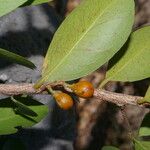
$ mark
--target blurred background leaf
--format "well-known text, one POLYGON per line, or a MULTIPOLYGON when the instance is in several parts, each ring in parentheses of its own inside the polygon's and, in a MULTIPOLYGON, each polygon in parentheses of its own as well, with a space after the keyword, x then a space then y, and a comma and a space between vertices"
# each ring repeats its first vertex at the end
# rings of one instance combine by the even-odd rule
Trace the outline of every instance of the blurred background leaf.
POLYGON ((32 63, 32 62, 21 56, 14 53, 8 51, 1 48, 0 49, 0 57, 3 57, 9 60, 10 61, 12 61, 19 64, 27 67, 33 69, 37 67, 32 63))
POLYGON ((149 150, 150 146, 150 141, 141 141, 134 139, 135 146, 135 150, 149 150))
POLYGON ((40 121, 45 117, 48 112, 48 107, 45 105, 44 105, 41 103, 34 100, 29 97, 28 99, 26 98, 20 98, 19 101, 25 105, 26 105, 31 109, 38 115, 36 116, 30 116, 23 114, 17 114, 14 110, 14 104, 11 100, 10 98, 4 99, 0 101, 0 135, 10 134, 14 133, 18 131, 18 128, 24 127, 28 127, 32 126, 40 121))
POLYGON ((22 103, 18 101, 12 97, 11 98, 12 102, 13 101, 16 106, 15 108, 14 108, 16 113, 30 116, 37 116, 37 114, 31 109, 22 103))

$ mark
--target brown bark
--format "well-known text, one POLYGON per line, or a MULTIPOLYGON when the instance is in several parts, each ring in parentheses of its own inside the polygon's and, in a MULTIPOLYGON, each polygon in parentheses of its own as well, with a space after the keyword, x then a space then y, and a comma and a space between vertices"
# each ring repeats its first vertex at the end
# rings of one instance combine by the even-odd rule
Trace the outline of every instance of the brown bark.
MULTIPOLYGON (((137 101, 142 99, 142 97, 136 96, 134 96, 123 94, 111 92, 105 90, 99 89, 95 89, 93 97, 94 97, 100 100, 107 101, 113 103, 114 103, 119 106, 125 105, 128 104, 134 105, 138 105, 137 101)), ((0 94, 3 95, 7 95, 11 96, 11 95, 28 94, 42 94, 44 89, 44 87, 42 90, 38 90, 38 91, 35 89, 33 87, 34 84, 0 84, 0 94)), ((55 82, 54 84, 50 84, 53 86, 57 85, 56 84, 55 82)), ((59 83, 57 84, 61 84, 63 83, 59 83)))

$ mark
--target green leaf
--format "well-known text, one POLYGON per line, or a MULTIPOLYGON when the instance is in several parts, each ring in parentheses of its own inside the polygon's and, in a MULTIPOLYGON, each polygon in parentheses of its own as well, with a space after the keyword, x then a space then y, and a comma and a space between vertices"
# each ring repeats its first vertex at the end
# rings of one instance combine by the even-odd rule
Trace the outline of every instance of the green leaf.
POLYGON ((150 113, 148 113, 144 118, 142 122, 141 128, 140 128, 139 132, 139 136, 150 136, 150 113))
POLYGON ((0 0, 0 17, 10 12, 18 7, 27 1, 28 0, 12 0, 14 1, 10 0, 0 0))
POLYGON ((76 79, 83 76, 87 75, 101 66, 106 62, 120 49, 127 39, 130 33, 133 24, 134 16, 134 1, 132 0, 84 0, 65 20, 56 32, 51 44, 48 50, 44 63, 42 73, 42 79, 37 83, 36 88, 45 82, 49 82, 61 80, 65 80, 66 81, 76 79))
POLYGON ((141 127, 139 132, 139 136, 150 136, 150 127, 141 127))
POLYGON ((150 77, 150 68, 149 70, 150 64, 150 41, 149 43, 150 35, 150 26, 148 26, 140 29, 134 32, 131 36, 129 40, 122 50, 114 57, 112 59, 109 64, 109 70, 107 71, 106 78, 103 83, 105 83, 109 81, 135 81, 143 79, 150 77))
POLYGON ((53 0, 34 0, 32 3, 32 5, 36 5, 49 2, 53 0))
POLYGON ((39 4, 51 2, 53 0, 28 0, 27 2, 23 4, 23 6, 30 5, 39 5, 39 4))
POLYGON ((30 116, 37 116, 37 114, 31 109, 22 103, 18 101, 12 97, 11 98, 11 99, 14 103, 15 104, 15 108, 14 108, 16 113, 30 116))
POLYGON ((29 116, 21 114, 16 114, 13 108, 14 108, 14 103, 10 100, 12 99, 6 99, 0 100, 0 135, 12 134, 13 133, 17 132, 19 127, 28 127, 32 126, 37 123, 42 119, 43 119, 48 112, 48 107, 34 100, 30 99, 25 99, 23 98, 19 101, 25 105, 29 105, 27 106, 34 111, 37 115, 38 116, 29 116))
POLYGON ((150 141, 141 141, 134 139, 135 145, 135 150, 149 150, 150 148, 150 141))
POLYGON ((150 104, 150 85, 149 87, 144 98, 145 103, 146 102, 149 102, 150 104))
POLYGON ((33 69, 37 67, 32 63, 32 62, 21 56, 8 51, 0 48, 0 57, 3 57, 9 60, 10 61, 14 62, 27 67, 33 69))
POLYGON ((119 150, 119 149, 113 146, 105 146, 101 149, 104 150, 119 150))
POLYGON ((149 87, 144 98, 143 99, 138 101, 138 104, 146 103, 150 103, 150 85, 149 87))

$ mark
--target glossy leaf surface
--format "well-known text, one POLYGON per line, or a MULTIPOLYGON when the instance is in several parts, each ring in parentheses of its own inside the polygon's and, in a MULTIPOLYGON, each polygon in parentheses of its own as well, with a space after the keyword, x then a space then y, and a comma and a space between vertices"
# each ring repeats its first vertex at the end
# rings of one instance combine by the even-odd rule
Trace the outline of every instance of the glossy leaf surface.
POLYGON ((37 87, 46 82, 50 82, 58 80, 64 80, 66 81, 71 80, 87 75, 101 66, 111 58, 121 47, 125 42, 130 34, 133 23, 134 17, 134 1, 132 0, 84 0, 65 20, 56 32, 51 44, 49 48, 44 62, 41 80, 37 83, 37 87))

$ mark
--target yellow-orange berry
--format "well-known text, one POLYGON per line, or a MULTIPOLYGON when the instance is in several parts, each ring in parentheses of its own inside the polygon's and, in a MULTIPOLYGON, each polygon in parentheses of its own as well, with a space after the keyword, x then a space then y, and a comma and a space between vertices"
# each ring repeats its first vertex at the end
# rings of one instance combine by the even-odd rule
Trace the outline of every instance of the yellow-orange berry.
POLYGON ((94 92, 94 88, 92 84, 90 82, 86 81, 78 81, 80 82, 70 85, 70 87, 73 91, 74 93, 80 97, 84 98, 88 98, 92 97, 94 92))
POLYGON ((63 110, 67 110, 70 109, 73 105, 73 99, 71 98, 72 97, 67 94, 62 92, 55 92, 53 95, 56 101, 60 108, 65 109, 63 110))

